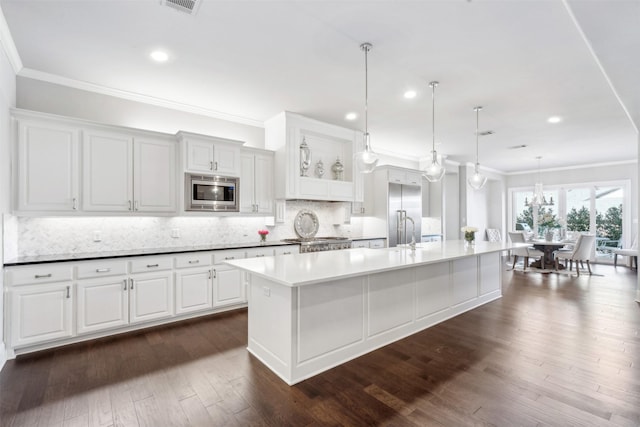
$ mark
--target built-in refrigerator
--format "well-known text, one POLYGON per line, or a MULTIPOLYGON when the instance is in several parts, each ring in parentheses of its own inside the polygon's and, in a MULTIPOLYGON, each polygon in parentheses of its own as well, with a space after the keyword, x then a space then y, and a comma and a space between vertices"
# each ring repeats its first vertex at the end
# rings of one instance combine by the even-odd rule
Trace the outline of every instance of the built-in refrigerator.
POLYGON ((421 240, 422 200, 422 193, 421 186, 408 184, 388 183, 388 239, 388 247, 394 247, 400 244, 410 243, 413 235, 418 244, 421 240))

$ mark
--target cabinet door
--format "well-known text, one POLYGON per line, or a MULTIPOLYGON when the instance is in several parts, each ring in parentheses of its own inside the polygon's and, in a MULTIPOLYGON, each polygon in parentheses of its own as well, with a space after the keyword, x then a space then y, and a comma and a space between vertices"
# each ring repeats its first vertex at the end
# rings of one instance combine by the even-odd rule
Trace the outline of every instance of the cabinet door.
POLYGON ((238 176, 239 172, 240 150, 238 146, 222 143, 216 143, 213 150, 214 158, 213 170, 215 174, 223 175, 238 176))
POLYGON ((176 144, 172 141, 145 139, 135 139, 134 144, 134 210, 142 212, 173 212, 177 210, 176 195, 176 144))
POLYGON ((239 196, 240 194, 239 206, 240 212, 249 213, 256 211, 255 206, 254 194, 255 192, 255 156, 252 154, 241 154, 240 159, 240 175, 239 196))
POLYGON ((186 143, 186 170, 190 172, 200 172, 210 174, 214 172, 214 145, 210 142, 187 140, 186 143))
POLYGON ((73 287, 71 282, 62 282, 45 285, 38 285, 15 287, 10 290, 11 298, 10 329, 11 327, 11 346, 16 347, 69 337, 73 336, 73 287))
POLYGON ((18 169, 17 173, 18 185, 17 210, 25 211, 73 211, 78 209, 79 182, 79 129, 71 127, 44 122, 26 121, 20 121, 17 146, 18 160, 18 169))
POLYGON ((129 321, 129 294, 128 290, 129 280, 125 275, 78 282, 77 287, 77 334, 83 334, 127 325, 129 321))
POLYGON ((130 135, 100 132, 88 130, 84 132, 83 139, 83 209, 89 211, 129 211, 133 209, 133 139, 130 135))
POLYGON ((212 270, 209 268, 194 268, 179 270, 176 273, 176 314, 180 314, 209 309, 212 307, 212 270))
POLYGON ((254 191, 255 197, 255 203, 257 207, 257 212, 272 215, 274 210, 274 183, 273 156, 257 155, 255 157, 254 191))
POLYGON ((133 323, 169 317, 173 314, 173 272, 165 272, 135 275, 131 277, 130 282, 129 296, 130 300, 130 323, 133 323))
POLYGON ((214 307, 228 305, 245 303, 246 301, 243 278, 240 270, 222 265, 216 265, 213 270, 214 276, 213 303, 214 307))

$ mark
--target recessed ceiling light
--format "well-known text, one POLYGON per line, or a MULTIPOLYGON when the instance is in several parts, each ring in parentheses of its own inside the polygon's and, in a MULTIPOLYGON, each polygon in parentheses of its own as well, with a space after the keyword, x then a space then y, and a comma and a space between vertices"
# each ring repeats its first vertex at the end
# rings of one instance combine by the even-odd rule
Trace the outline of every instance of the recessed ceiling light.
POLYGON ((152 52, 151 52, 150 56, 154 61, 159 62, 165 62, 169 59, 169 55, 165 52, 160 50, 156 50, 152 52))
POLYGON ((357 119, 358 116, 357 113, 353 112, 350 112, 345 115, 345 119, 349 121, 353 121, 353 120, 357 119))
POLYGON ((552 116, 547 119, 547 121, 550 123, 560 123, 562 120, 562 118, 558 116, 552 116))
POLYGON ((416 97, 417 96, 417 92, 414 90, 407 90, 404 94, 404 98, 408 99, 412 99, 416 97))

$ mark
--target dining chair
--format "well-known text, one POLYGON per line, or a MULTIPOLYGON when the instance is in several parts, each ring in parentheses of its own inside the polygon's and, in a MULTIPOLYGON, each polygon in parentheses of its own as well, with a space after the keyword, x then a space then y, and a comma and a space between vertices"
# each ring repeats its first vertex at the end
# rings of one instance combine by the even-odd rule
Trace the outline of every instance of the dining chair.
POLYGON ((592 273, 589 260, 595 244, 595 235, 589 234, 581 234, 577 239, 572 250, 561 249, 554 252, 555 266, 556 271, 559 270, 559 260, 563 259, 569 262, 569 271, 572 271, 573 261, 575 261, 577 275, 580 276, 580 271, 579 262, 584 269, 584 265, 583 262, 586 262, 590 276, 592 273))
MULTIPOLYGON (((528 261, 529 257, 542 257, 545 255, 542 251, 528 247, 524 246, 520 247, 511 249, 511 253, 514 257, 513 264, 511 270, 514 269, 517 262, 518 257, 520 256, 524 257, 524 269, 525 271, 528 265, 528 261)), ((517 231, 515 232, 508 232, 509 237, 512 243, 526 243, 525 235, 523 231, 517 231)))
POLYGON ((637 233, 630 248, 626 249, 622 248, 615 248, 610 251, 614 254, 614 267, 617 267, 617 259, 618 255, 630 257, 631 263, 631 267, 632 269, 635 261, 635 268, 638 269, 638 236, 637 233))
POLYGON ((500 230, 496 229, 491 229, 487 228, 486 231, 487 240, 490 242, 501 242, 502 240, 500 232, 500 230))

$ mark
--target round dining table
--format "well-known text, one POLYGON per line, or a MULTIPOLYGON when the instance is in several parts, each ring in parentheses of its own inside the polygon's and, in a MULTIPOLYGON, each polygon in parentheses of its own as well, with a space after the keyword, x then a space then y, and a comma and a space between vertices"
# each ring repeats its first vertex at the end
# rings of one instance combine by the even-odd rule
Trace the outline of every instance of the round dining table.
MULTIPOLYGON (((552 268, 555 262, 553 256, 554 251, 563 247, 568 244, 573 243, 569 241, 549 241, 540 239, 542 240, 534 240, 530 241, 534 248, 544 252, 544 256, 540 260, 532 263, 531 266, 532 267, 543 269, 548 268, 552 268)), ((563 265, 559 265, 559 269, 563 269, 565 267, 563 265)))

